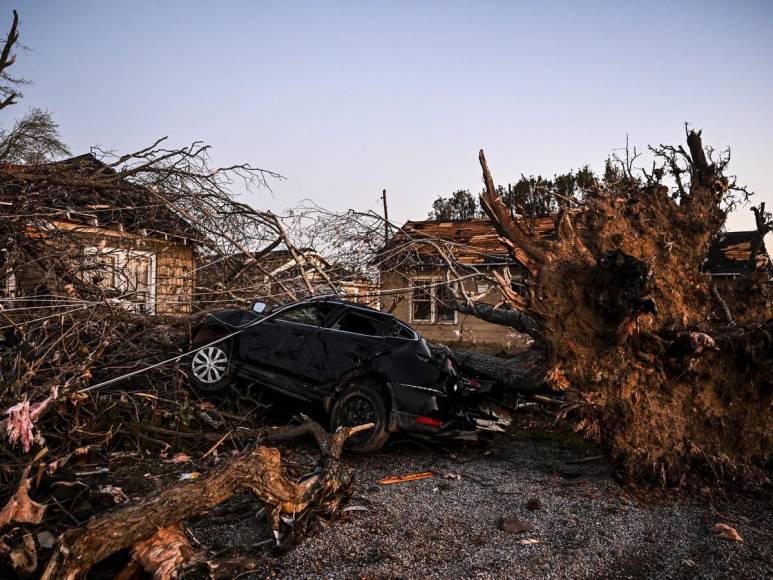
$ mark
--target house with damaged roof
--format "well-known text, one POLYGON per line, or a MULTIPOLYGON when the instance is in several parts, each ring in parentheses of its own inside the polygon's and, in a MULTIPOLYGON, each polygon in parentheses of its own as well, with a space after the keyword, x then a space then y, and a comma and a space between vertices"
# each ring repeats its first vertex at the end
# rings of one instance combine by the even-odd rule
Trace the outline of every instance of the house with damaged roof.
MULTIPOLYGON (((485 322, 474 316, 460 313, 453 308, 454 297, 446 282, 451 269, 443 253, 454 263, 470 267, 461 272, 465 291, 483 303, 494 305, 505 304, 505 299, 497 284, 491 283, 497 276, 508 281, 514 292, 526 292, 527 272, 512 256, 489 219, 408 221, 389 241, 378 259, 383 309, 408 322, 428 340, 458 347, 466 347, 492 352, 503 350, 512 352, 527 348, 530 342, 527 337, 509 328, 485 322)), ((768 281, 773 272, 765 245, 757 240, 757 232, 728 232, 711 247, 705 269, 725 292, 743 274, 752 271, 761 273, 768 281)), ((553 216, 524 220, 524 226, 534 237, 550 241, 555 235, 553 216)))
POLYGON ((725 233, 710 247, 705 270, 718 280, 732 280, 750 272, 773 273, 773 267, 765 245, 764 237, 760 237, 759 232, 754 231, 734 231, 725 233))
MULTIPOLYGON (((452 256, 453 261, 493 278, 495 274, 510 277, 513 288, 519 288, 524 280, 525 274, 500 240, 498 233, 488 219, 408 221, 388 242, 378 260, 383 309, 408 322, 429 341, 493 352, 501 350, 515 351, 528 348, 530 341, 528 337, 509 328, 483 321, 477 317, 460 313, 453 308, 453 294, 446 283, 449 267, 442 254, 452 256)), ((504 299, 497 285, 485 277, 471 275, 461 282, 467 293, 493 305, 503 303, 504 299)), ((538 235, 550 235, 540 220, 538 235)))
POLYGON ((196 249, 209 243, 202 234, 151 191, 122 179, 106 180, 104 176, 116 173, 90 153, 62 161, 35 166, 19 165, 0 165, 0 216, 12 231, 25 232, 5 247, 0 255, 0 294, 6 308, 39 306, 88 300, 108 300, 136 312, 164 315, 185 315, 191 312, 196 273, 196 249))

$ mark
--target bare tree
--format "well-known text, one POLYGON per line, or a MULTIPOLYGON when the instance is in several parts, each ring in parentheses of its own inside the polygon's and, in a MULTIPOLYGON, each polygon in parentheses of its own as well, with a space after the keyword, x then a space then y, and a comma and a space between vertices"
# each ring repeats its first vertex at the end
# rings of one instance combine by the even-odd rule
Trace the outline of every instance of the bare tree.
MULTIPOLYGON (((54 121, 50 113, 42 109, 34 108, 28 112, 21 118, 16 120, 12 127, 0 129, 0 163, 23 163, 38 164, 53 160, 69 154, 69 150, 63 142, 59 133, 58 126, 54 121)), ((11 28, 0 53, 0 110, 17 103, 21 96, 20 87, 29 83, 25 80, 10 75, 9 70, 16 62, 16 56, 13 52, 18 45, 19 35, 19 17, 14 9, 11 28)))
POLYGON ((49 112, 41 109, 32 109, 14 123, 10 129, 0 129, 0 163, 27 164, 39 164, 52 161, 70 154, 69 150, 63 142, 59 133, 58 126, 49 112))
POLYGON ((26 84, 25 80, 10 75, 8 69, 14 65, 16 61, 16 56, 13 52, 14 48, 18 46, 19 35, 18 30, 19 19, 16 10, 13 10, 13 19, 11 28, 4 42, 2 52, 0 52, 0 87, 0 109, 15 104, 20 96, 19 86, 26 84))

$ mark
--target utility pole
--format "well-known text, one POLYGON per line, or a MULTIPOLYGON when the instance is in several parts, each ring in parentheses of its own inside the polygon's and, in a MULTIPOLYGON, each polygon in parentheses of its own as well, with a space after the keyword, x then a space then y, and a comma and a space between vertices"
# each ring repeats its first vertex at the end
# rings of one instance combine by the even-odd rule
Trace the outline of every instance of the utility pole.
POLYGON ((387 193, 386 189, 382 189, 382 196, 384 216, 384 232, 385 238, 384 243, 387 244, 389 240, 390 231, 388 214, 387 197, 387 193))

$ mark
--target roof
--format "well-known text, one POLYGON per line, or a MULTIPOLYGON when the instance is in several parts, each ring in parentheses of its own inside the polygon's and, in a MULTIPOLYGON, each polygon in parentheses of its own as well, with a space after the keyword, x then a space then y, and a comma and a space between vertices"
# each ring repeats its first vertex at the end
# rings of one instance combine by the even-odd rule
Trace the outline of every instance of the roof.
MULTIPOLYGON (((748 262, 751 252, 752 245, 758 235, 758 231, 736 231, 725 233, 710 246, 706 263, 705 270, 715 275, 731 275, 745 273, 748 269, 748 262)), ((771 262, 763 241, 757 257, 756 269, 771 269, 771 262)))
MULTIPOLYGON (((451 252, 456 260, 461 263, 478 265, 489 264, 515 263, 506 246, 502 242, 498 233, 491 221, 485 218, 478 219, 437 221, 433 220, 409 221, 390 240, 381 256, 387 259, 408 254, 420 263, 434 263, 440 260, 437 250, 421 240, 429 240, 441 244, 451 252)), ((529 230, 533 229, 534 235, 542 239, 554 239, 554 222, 552 216, 525 221, 524 226, 529 230)))
POLYGON ((353 302, 333 296, 313 296, 295 302, 294 304, 311 303, 322 302, 336 304, 360 310, 365 310, 384 317, 395 318, 396 320, 396 316, 388 312, 381 311, 360 303, 353 302))
MULTIPOLYGON (((499 263, 515 264, 507 248, 501 241, 498 233, 489 219, 480 219, 437 221, 433 220, 409 221, 392 237, 381 255, 382 259, 393 261, 398 257, 409 258, 408 265, 430 264, 443 265, 436 249, 421 240, 431 240, 443 246, 452 253, 459 263, 481 265, 499 263)), ((710 247, 705 270, 715 275, 731 275, 745 272, 752 245, 757 235, 757 231, 737 231, 726 233, 710 247)), ((528 231, 533 228, 534 237, 546 240, 555 239, 554 217, 543 217, 523 222, 528 231)), ((757 261, 757 269, 771 268, 771 262, 763 242, 757 261)))
POLYGON ((204 243, 208 243, 204 235, 185 219, 146 188, 122 179, 116 181, 114 188, 89 187, 89 181, 116 174, 114 170, 98 159, 93 154, 89 153, 60 161, 32 166, 28 165, 0 164, 0 204, 10 206, 23 206, 25 200, 19 201, 19 196, 29 197, 30 205, 34 204, 38 190, 47 212, 51 212, 51 220, 81 223, 111 229, 122 229, 136 233, 141 233, 156 237, 170 236, 204 243), (62 184, 65 178, 69 181, 83 183, 79 185, 62 184), (34 171, 36 182, 24 177, 34 171))

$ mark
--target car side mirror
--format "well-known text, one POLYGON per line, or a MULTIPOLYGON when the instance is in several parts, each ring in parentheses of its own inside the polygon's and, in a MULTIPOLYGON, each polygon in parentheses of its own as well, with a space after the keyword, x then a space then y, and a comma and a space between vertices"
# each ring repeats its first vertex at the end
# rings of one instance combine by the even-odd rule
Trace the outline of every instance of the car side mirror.
POLYGON ((258 314, 268 313, 270 310, 269 306, 265 303, 260 301, 256 301, 252 306, 253 311, 258 314))

